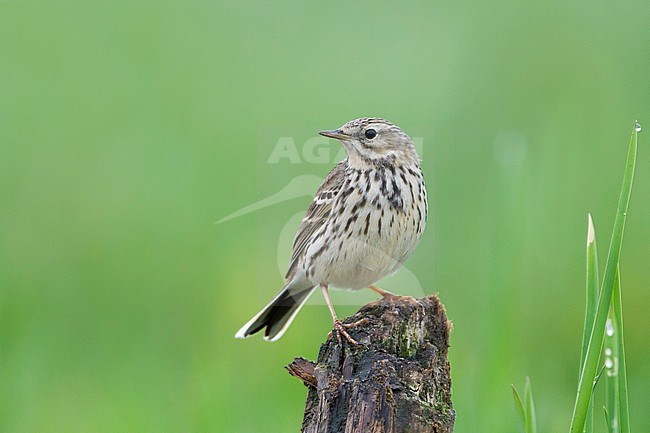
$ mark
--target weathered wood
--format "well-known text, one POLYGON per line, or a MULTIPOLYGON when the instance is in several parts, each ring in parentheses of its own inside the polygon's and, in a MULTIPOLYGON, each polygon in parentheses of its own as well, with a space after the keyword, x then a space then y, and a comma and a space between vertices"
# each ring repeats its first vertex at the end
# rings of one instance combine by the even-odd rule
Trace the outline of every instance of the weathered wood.
POLYGON ((354 347, 344 340, 342 347, 335 335, 331 335, 321 347, 316 364, 299 357, 287 367, 290 373, 301 380, 309 388, 301 432, 306 433, 452 433, 455 416, 451 400, 450 367, 447 358, 451 325, 446 316, 444 308, 435 295, 415 300, 409 297, 376 301, 365 306, 353 317, 346 319, 344 323, 352 323, 362 320, 357 326, 348 329, 349 334, 364 346, 354 347))

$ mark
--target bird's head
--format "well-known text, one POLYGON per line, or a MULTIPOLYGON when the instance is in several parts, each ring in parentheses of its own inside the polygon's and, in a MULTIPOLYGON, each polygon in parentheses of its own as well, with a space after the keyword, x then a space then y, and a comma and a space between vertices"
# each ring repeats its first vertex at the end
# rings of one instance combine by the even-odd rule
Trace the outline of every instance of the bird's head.
POLYGON ((321 135, 339 140, 347 151, 349 163, 353 166, 362 167, 380 163, 390 163, 398 165, 419 164, 419 158, 416 152, 411 138, 400 128, 387 120, 379 118, 370 118, 366 117, 349 121, 338 129, 334 130, 320 131, 321 135))

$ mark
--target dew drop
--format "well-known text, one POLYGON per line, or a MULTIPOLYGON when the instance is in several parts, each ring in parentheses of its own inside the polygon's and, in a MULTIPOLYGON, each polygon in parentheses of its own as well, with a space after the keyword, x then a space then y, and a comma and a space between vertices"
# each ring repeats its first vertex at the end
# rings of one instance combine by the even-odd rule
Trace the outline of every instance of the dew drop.
POLYGON ((609 357, 612 355, 612 349, 610 348, 606 348, 605 351, 605 355, 609 357))
POLYGON ((611 358, 607 358, 605 361, 605 367, 608 369, 614 368, 613 367, 614 364, 612 359, 611 358))
POLYGON ((610 337, 611 337, 614 335, 615 331, 614 326, 612 322, 611 318, 608 318, 606 324, 606 335, 610 337))
POLYGON ((640 133, 642 129, 641 126, 638 121, 635 121, 635 129, 638 134, 639 131, 640 133))

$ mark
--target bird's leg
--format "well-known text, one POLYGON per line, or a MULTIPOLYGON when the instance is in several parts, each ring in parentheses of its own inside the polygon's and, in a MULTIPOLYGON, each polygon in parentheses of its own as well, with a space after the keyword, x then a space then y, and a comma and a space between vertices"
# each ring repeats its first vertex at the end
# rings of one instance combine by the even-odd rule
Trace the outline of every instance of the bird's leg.
POLYGON ((372 284, 367 287, 371 290, 382 296, 384 299, 390 301, 394 301, 400 298, 403 298, 403 296, 397 295, 390 292, 384 290, 378 287, 373 284, 372 284))
POLYGON ((331 301, 328 290, 328 286, 326 284, 322 284, 321 287, 326 303, 330 311, 333 321, 334 328, 336 332, 339 343, 343 343, 342 342, 341 336, 345 337, 350 343, 356 346, 361 345, 349 335, 345 330, 346 326, 339 320, 337 316, 331 301))

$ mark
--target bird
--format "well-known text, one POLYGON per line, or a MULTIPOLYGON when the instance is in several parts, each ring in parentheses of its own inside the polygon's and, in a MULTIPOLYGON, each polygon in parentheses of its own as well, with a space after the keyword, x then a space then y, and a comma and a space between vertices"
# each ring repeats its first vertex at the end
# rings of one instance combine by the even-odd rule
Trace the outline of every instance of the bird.
POLYGON ((339 340, 343 337, 354 345, 358 344, 345 329, 352 325, 342 323, 336 314, 329 293, 329 287, 356 290, 368 288, 389 300, 399 297, 374 285, 385 276, 395 273, 411 255, 420 241, 426 224, 428 209, 426 189, 419 156, 410 137, 401 128, 385 119, 377 117, 363 117, 348 122, 337 129, 318 132, 322 136, 338 140, 344 147, 347 157, 338 163, 321 183, 296 233, 284 285, 274 298, 236 333, 235 338, 244 338, 264 330, 264 340, 276 341, 283 335, 311 294, 320 287, 333 320, 333 325, 339 340))

